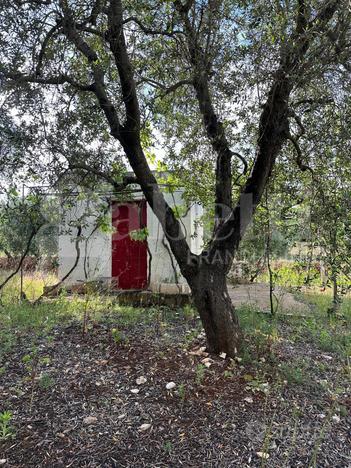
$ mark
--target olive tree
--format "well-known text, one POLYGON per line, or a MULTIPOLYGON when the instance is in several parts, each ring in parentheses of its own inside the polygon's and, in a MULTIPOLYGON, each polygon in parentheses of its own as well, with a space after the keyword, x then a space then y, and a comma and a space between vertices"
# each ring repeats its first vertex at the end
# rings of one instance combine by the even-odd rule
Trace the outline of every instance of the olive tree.
MULTIPOLYGON (((298 143, 300 131, 297 102, 308 98, 308 88, 326 74, 333 75, 349 66, 350 14, 346 0, 239 1, 229 0, 20 0, 3 0, 0 7, 1 29, 1 71, 5 92, 25 95, 31 93, 32 99, 42 103, 52 99, 51 121, 64 102, 68 109, 89 109, 96 118, 95 122, 85 114, 76 113, 78 120, 90 125, 90 139, 94 140, 106 135, 106 129, 115 143, 116 158, 125 159, 132 169, 145 197, 161 224, 173 254, 190 287, 206 333, 209 351, 235 355, 242 341, 238 317, 227 294, 226 277, 243 235, 262 197, 276 160, 286 144, 293 146, 298 164, 303 171, 306 165, 298 143), (212 237, 198 256, 191 252, 176 214, 166 202, 150 164, 146 141, 156 131, 172 154, 164 155, 188 168, 194 167, 200 161, 213 172, 212 198, 215 205, 212 237), (252 134, 250 143, 241 132, 241 121, 249 117, 252 134)), ((88 159, 76 161, 69 168, 93 173, 114 182, 113 169, 105 164, 102 170, 88 159)), ((68 121, 67 126, 77 126, 76 122, 68 121)), ((84 136, 89 139, 89 129, 84 136)))

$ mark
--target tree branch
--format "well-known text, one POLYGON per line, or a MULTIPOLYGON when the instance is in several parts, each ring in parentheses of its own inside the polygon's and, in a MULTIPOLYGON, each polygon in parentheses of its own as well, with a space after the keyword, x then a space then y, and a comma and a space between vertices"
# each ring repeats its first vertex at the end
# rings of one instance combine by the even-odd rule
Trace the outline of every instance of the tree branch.
POLYGON ((182 34, 182 31, 178 30, 167 31, 163 30, 157 30, 148 28, 136 17, 134 15, 123 20, 123 24, 128 24, 126 23, 132 22, 136 23, 145 34, 154 35, 161 35, 170 37, 174 37, 175 34, 182 34))
POLYGON ((104 80, 104 73, 101 66, 99 64, 99 58, 95 50, 90 47, 88 43, 78 34, 76 28, 71 10, 66 6, 64 2, 61 1, 64 14, 63 29, 66 36, 87 59, 91 67, 95 81, 92 86, 92 88, 99 102, 101 108, 105 114, 110 126, 112 136, 118 139, 120 136, 120 125, 117 111, 109 99, 106 92, 104 80))
POLYGON ((140 134, 140 111, 133 70, 129 57, 123 29, 122 7, 121 0, 110 0, 108 12, 108 31, 106 35, 112 53, 114 57, 121 84, 122 94, 126 112, 126 120, 120 131, 119 140, 122 145, 147 201, 157 217, 163 229, 184 276, 189 278, 198 266, 191 264, 188 260, 191 255, 191 252, 183 233, 180 224, 171 208, 166 202, 154 176, 151 171, 141 145, 140 134))
POLYGON ((183 4, 180 0, 176 0, 175 2, 177 8, 180 13, 184 13, 187 14, 191 8, 194 3, 194 0, 188 0, 183 4))
POLYGON ((312 20, 309 21, 308 25, 308 29, 310 30, 314 28, 318 30, 320 30, 333 16, 339 3, 339 0, 325 0, 323 6, 315 16, 312 20))
POLYGON ((82 231, 82 227, 80 224, 77 228, 77 234, 75 243, 76 257, 73 265, 68 272, 64 275, 62 279, 55 284, 47 288, 43 294, 38 298, 34 301, 33 305, 37 305, 41 301, 43 297, 47 296, 54 291, 61 285, 62 285, 67 278, 68 278, 78 265, 80 258, 81 251, 80 250, 80 244, 82 231))
POLYGON ((317 99, 311 98, 302 99, 294 102, 290 105, 293 107, 298 107, 304 105, 314 105, 314 104, 318 105, 318 104, 322 105, 326 105, 334 102, 335 101, 331 98, 326 97, 326 98, 317 99))
POLYGON ((297 156, 296 158, 296 162, 300 170, 304 172, 306 171, 310 171, 313 176, 314 174, 314 173, 312 169, 308 166, 303 163, 303 158, 301 149, 298 143, 298 140, 290 134, 286 137, 293 145, 296 151, 297 156))
POLYGON ((94 28, 81 24, 76 24, 76 26, 77 30, 91 34, 99 37, 103 39, 104 39, 105 33, 94 28))
POLYGON ((163 90, 161 97, 164 97, 174 92, 179 88, 183 86, 189 85, 193 85, 193 80, 189 79, 180 80, 180 81, 170 86, 167 86, 162 83, 152 79, 146 78, 141 78, 140 82, 144 82, 148 83, 152 86, 163 90))
POLYGON ((113 54, 120 79, 122 91, 122 95, 126 111, 126 120, 123 126, 125 133, 138 138, 140 130, 140 111, 132 67, 128 55, 123 29, 122 6, 120 0, 111 0, 108 12, 108 31, 106 36, 113 54))
POLYGON ((193 84, 206 133, 211 145, 217 156, 216 165, 216 182, 215 195, 216 211, 215 213, 217 221, 222 217, 223 206, 230 208, 232 207, 232 187, 231 164, 231 158, 233 154, 228 143, 223 125, 218 118, 212 102, 212 98, 209 87, 208 69, 208 65, 205 54, 198 42, 197 33, 188 16, 188 12, 193 2, 189 1, 185 5, 179 0, 175 0, 175 6, 182 20, 186 36, 187 44, 194 77, 193 84))
POLYGON ((305 0, 298 0, 298 10, 296 24, 296 30, 298 35, 300 35, 304 34, 308 25, 307 14, 306 6, 305 4, 305 0))
POLYGON ((59 29, 61 25, 60 22, 56 22, 58 23, 52 27, 48 32, 45 37, 42 43, 40 52, 39 53, 38 60, 36 68, 36 73, 35 71, 36 76, 40 76, 42 69, 43 61, 46 51, 46 49, 50 41, 55 34, 59 29))
POLYGON ((124 190, 128 185, 138 183, 136 177, 129 176, 125 176, 122 183, 118 183, 112 176, 106 173, 95 168, 82 163, 78 164, 72 163, 74 164, 69 164, 69 170, 83 170, 89 173, 91 173, 105 180, 110 184, 111 184, 116 192, 120 192, 124 190))
POLYGON ((293 117, 298 126, 300 130, 297 136, 297 140, 298 139, 303 135, 307 132, 306 131, 301 119, 296 113, 293 109, 289 108, 289 116, 293 117))
POLYGON ((87 92, 92 92, 94 89, 93 84, 83 84, 76 81, 68 75, 64 74, 53 76, 42 77, 31 75, 27 75, 17 72, 3 72, 4 76, 18 83, 35 83, 40 84, 53 85, 70 84, 76 89, 80 91, 87 92))
POLYGON ((96 25, 98 14, 103 10, 104 2, 103 0, 96 0, 92 8, 90 16, 87 18, 87 22, 91 23, 92 25, 96 25))
MULTIPOLYGON (((241 202, 246 195, 251 197, 251 210, 253 214, 262 196, 276 159, 284 143, 290 136, 288 116, 289 116, 289 100, 293 85, 292 76, 298 72, 298 68, 301 64, 310 46, 310 38, 308 34, 299 32, 300 25, 290 38, 290 43, 293 45, 287 53, 282 54, 280 65, 276 73, 260 117, 259 134, 257 144, 257 155, 251 173, 244 186, 238 202, 228 218, 218 229, 209 247, 209 258, 215 255, 217 251, 228 251, 233 254, 237 248, 244 232, 251 220, 251 214, 243 213, 241 207, 241 202)), ((333 16, 338 6, 338 1, 328 1, 317 15, 319 22, 315 26, 315 21, 308 23, 308 27, 323 28, 333 16)), ((298 154, 299 162, 301 162, 301 150, 298 154)))
POLYGON ((237 157, 242 163, 244 167, 242 173, 237 176, 233 183, 234 186, 236 186, 241 177, 247 174, 248 170, 248 164, 246 160, 243 156, 236 152, 232 152, 232 155, 237 157))

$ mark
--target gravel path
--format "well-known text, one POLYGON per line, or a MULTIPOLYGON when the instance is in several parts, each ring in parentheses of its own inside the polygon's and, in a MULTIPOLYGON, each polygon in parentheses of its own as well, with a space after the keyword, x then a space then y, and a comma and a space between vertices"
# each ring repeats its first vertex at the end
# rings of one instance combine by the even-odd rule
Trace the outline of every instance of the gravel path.
MULTIPOLYGON (((228 287, 229 293, 233 303, 236 306, 240 306, 245 304, 249 304, 258 308, 264 311, 270 310, 270 306, 269 285, 265 283, 252 283, 254 284, 237 285, 228 287)), ((311 311, 308 305, 296 299, 294 295, 280 287, 276 287, 274 293, 279 306, 278 310, 287 313, 292 313, 307 314, 311 311)))

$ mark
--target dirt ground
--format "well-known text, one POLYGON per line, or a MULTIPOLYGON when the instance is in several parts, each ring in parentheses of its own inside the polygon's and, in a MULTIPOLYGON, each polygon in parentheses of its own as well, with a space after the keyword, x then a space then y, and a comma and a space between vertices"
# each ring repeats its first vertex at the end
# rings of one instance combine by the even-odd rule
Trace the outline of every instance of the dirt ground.
POLYGON ((92 323, 88 333, 82 336, 80 323, 58 327, 39 337, 18 333, 14 347, 2 363, 4 370, 0 376, 0 411, 8 410, 12 412, 13 435, 0 442, 0 464, 6 467, 175 467, 237 468, 256 467, 320 467, 349 468, 351 464, 351 416, 350 384, 344 370, 344 361, 336 354, 326 353, 310 344, 292 341, 288 325, 282 324, 277 338, 258 334, 257 341, 249 340, 246 345, 251 349, 250 358, 232 360, 208 355, 204 350, 205 340, 196 323, 188 323, 176 315, 169 320, 121 326, 118 321, 119 336, 115 330, 117 316, 108 316, 98 323, 92 323), (281 375, 280 366, 289 366, 297 360, 303 361, 303 374, 281 375), (28 359, 33 353, 33 344, 38 351, 33 360, 28 359))
MULTIPOLYGON (((228 290, 231 297, 232 301, 235 306, 240 306, 244 304, 249 304, 256 307, 261 310, 266 311, 270 311, 270 304, 269 285, 265 283, 255 283, 251 284, 241 284, 233 286, 229 286, 228 290)), ((274 304, 278 306, 278 310, 282 312, 307 314, 311 311, 308 305, 298 300, 294 295, 283 288, 276 286, 274 292, 275 302, 274 304)))

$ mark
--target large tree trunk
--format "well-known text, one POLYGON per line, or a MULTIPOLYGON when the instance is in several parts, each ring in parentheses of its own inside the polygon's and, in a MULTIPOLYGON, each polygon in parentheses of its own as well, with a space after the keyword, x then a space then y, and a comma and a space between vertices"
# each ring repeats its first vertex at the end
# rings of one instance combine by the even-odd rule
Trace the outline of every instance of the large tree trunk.
POLYGON ((198 311, 207 336, 208 351, 217 354, 224 352, 230 357, 234 357, 238 352, 241 346, 242 340, 238 317, 233 306, 227 290, 226 277, 225 272, 221 271, 217 268, 205 266, 207 267, 200 267, 199 273, 189 281, 193 297, 194 304, 198 311))

